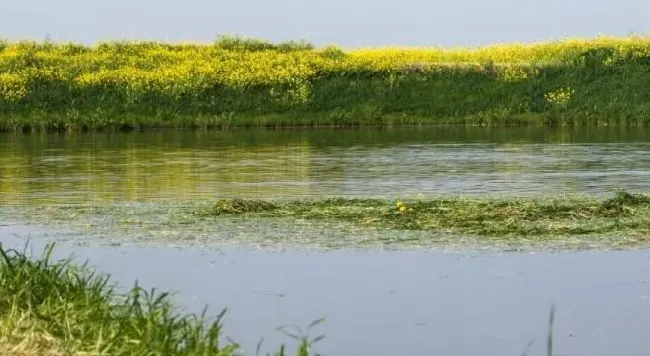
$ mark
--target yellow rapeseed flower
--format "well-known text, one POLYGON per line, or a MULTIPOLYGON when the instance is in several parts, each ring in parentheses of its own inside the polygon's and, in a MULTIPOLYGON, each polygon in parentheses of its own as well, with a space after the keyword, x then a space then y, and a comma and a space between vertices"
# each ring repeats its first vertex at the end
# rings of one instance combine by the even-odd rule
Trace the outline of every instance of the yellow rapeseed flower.
MULTIPOLYGON (((268 50, 251 51, 243 49, 229 50, 212 45, 123 42, 107 43, 91 46, 68 44, 45 45, 29 42, 4 42, 0 49, 0 100, 16 102, 28 96, 30 88, 43 82, 65 82, 72 87, 102 90, 112 88, 125 91, 131 99, 153 92, 166 95, 173 98, 220 86, 238 90, 252 87, 263 88, 275 100, 288 103, 304 103, 311 99, 313 79, 323 76, 359 72, 387 72, 392 74, 396 71, 411 68, 418 68, 430 71, 445 71, 451 66, 480 71, 488 62, 499 80, 510 82, 526 80, 537 75, 536 64, 563 64, 570 58, 592 49, 609 48, 613 50, 615 58, 644 58, 650 55, 650 39, 643 37, 616 38, 600 37, 593 39, 571 39, 563 41, 526 44, 499 44, 476 48, 415 48, 389 47, 343 51, 335 56, 328 55, 327 51, 317 50, 286 51, 268 50)), ((567 105, 575 93, 572 88, 565 87, 545 94, 545 99, 555 105, 567 105)))

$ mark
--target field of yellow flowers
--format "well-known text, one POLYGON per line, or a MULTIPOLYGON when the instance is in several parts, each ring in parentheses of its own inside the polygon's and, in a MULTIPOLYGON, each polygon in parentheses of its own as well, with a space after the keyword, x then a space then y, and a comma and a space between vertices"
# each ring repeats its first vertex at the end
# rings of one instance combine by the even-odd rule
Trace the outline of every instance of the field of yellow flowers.
POLYGON ((112 42, 89 46, 67 43, 31 42, 0 42, 0 128, 6 130, 34 127, 46 129, 107 127, 261 125, 296 124, 433 123, 452 122, 494 123, 527 117, 545 123, 555 123, 559 120, 617 120, 645 122, 650 114, 650 93, 646 83, 650 82, 650 37, 576 39, 544 43, 495 45, 472 49, 409 48, 387 47, 345 51, 337 47, 314 48, 307 43, 293 42, 274 44, 258 40, 224 37, 212 44, 169 44, 150 42, 112 42))

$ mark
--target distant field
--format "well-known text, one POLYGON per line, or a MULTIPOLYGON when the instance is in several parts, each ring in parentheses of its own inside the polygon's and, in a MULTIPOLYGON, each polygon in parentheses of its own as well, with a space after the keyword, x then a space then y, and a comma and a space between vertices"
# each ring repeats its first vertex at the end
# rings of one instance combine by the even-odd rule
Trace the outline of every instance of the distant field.
POLYGON ((439 124, 457 123, 487 125, 523 124, 530 125, 576 125, 615 124, 648 125, 650 119, 650 37, 577 39, 535 44, 503 44, 471 49, 409 48, 375 48, 344 51, 336 47, 314 48, 307 43, 293 42, 275 44, 257 40, 225 37, 211 44, 169 44, 149 42, 126 42, 104 43, 93 46, 66 43, 0 42, 0 129, 7 131, 125 129, 158 127, 181 128, 207 128, 229 126, 439 124))

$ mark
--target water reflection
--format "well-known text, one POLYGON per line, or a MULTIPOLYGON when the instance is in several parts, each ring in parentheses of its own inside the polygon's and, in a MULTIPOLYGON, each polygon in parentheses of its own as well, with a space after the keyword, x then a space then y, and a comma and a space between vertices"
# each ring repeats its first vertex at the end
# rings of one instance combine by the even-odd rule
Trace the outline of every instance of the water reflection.
POLYGON ((455 194, 502 194, 525 195, 568 193, 600 194, 622 189, 637 191, 650 191, 650 144, 646 143, 650 130, 593 130, 557 131, 545 129, 416 128, 384 130, 361 129, 293 131, 248 130, 219 132, 160 132, 125 134, 14 136, 0 136, 0 202, 4 205, 37 204, 95 204, 114 202, 201 200, 224 196, 271 198, 284 197, 357 196, 402 196, 455 194))

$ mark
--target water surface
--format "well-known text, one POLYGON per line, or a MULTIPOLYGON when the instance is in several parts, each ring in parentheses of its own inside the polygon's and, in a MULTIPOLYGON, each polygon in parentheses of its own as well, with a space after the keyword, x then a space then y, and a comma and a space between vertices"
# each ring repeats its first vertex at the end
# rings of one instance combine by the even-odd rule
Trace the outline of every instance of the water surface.
MULTIPOLYGON (((7 246, 22 246, 29 236, 36 251, 47 241, 59 242, 58 256, 74 255, 113 275, 124 289, 138 279, 145 286, 178 291, 177 301, 189 311, 199 312, 207 302, 215 313, 227 306, 226 333, 252 352, 260 337, 267 335, 269 351, 283 338, 272 330, 285 323, 303 326, 322 316, 328 320, 312 332, 328 336, 316 348, 325 355, 519 355, 531 340, 535 340, 530 355, 543 355, 549 305, 557 303, 556 355, 646 355, 650 350, 646 337, 650 331, 650 256, 647 251, 535 253, 468 252, 464 236, 440 236, 420 231, 366 230, 344 223, 234 217, 201 222, 191 217, 194 208, 224 196, 275 199, 319 198, 332 196, 363 197, 492 196, 601 195, 620 190, 650 192, 650 129, 542 129, 430 128, 416 127, 395 129, 279 130, 243 130, 212 132, 159 132, 115 134, 0 136, 0 241, 7 246)), ((596 239, 561 239, 552 243, 572 248, 598 248, 596 239)), ((513 247, 497 241, 482 241, 497 251, 513 247)), ((529 241, 530 248, 544 248, 529 241)))
MULTIPOLYGON (((215 314, 224 307, 230 308, 225 323, 225 333, 239 342, 252 355, 261 336, 266 336, 265 350, 272 350, 287 337, 272 332, 278 325, 293 324, 303 327, 315 319, 326 316, 326 322, 312 330, 311 335, 325 334, 327 338, 316 345, 316 350, 324 355, 377 356, 402 355, 520 355, 530 341, 535 340, 529 355, 545 355, 545 347, 548 315, 551 303, 558 305, 554 335, 557 355, 609 356, 617 354, 629 356, 646 355, 650 352, 647 336, 650 332, 650 254, 646 251, 503 254, 493 253, 448 253, 413 251, 366 251, 360 250, 309 252, 302 250, 270 251, 235 248, 197 247, 134 244, 110 247, 89 243, 85 246, 63 243, 56 251, 57 257, 67 257, 71 252, 82 262, 87 259, 100 270, 111 273, 123 288, 131 287, 137 278, 142 286, 178 291, 175 300, 191 312, 200 312, 207 302, 215 314)), ((45 241, 57 240, 45 231, 17 225, 0 229, 4 245, 21 247, 28 236, 33 236, 33 253, 38 254, 45 241)))
POLYGON ((242 130, 219 132, 161 132, 112 134, 17 136, 9 135, 0 136, 0 205, 5 206, 38 205, 99 205, 130 202, 192 202, 213 200, 218 197, 291 198, 319 198, 327 196, 365 197, 370 196, 395 198, 400 197, 454 195, 536 196, 554 194, 603 195, 622 189, 645 192, 650 190, 650 129, 589 129, 559 130, 545 129, 415 128, 394 129, 284 130, 242 130))

